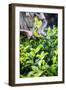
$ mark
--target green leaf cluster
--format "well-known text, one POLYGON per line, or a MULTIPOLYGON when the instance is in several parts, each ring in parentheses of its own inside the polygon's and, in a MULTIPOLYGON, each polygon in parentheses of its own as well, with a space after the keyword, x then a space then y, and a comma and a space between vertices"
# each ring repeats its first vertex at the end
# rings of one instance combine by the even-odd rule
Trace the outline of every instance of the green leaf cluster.
POLYGON ((20 51, 20 58, 19 56, 20 60, 19 58, 20 62, 20 78, 29 77, 34 77, 49 76, 57 76, 58 74, 58 28, 54 26, 54 28, 52 29, 49 27, 45 29, 45 31, 46 35, 41 38, 31 39, 26 38, 28 37, 22 36, 20 34, 20 47, 19 45, 20 51))

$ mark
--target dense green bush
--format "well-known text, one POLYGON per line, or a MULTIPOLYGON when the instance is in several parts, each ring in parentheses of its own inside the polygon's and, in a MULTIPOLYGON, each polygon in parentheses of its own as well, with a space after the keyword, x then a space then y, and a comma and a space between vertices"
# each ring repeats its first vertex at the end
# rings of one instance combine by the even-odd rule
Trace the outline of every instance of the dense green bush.
POLYGON ((58 29, 59 28, 55 27, 52 29, 49 27, 45 29, 45 31, 46 35, 43 36, 38 38, 32 39, 28 39, 26 36, 20 35, 20 78, 29 77, 34 77, 49 76, 57 76, 58 72, 58 29))

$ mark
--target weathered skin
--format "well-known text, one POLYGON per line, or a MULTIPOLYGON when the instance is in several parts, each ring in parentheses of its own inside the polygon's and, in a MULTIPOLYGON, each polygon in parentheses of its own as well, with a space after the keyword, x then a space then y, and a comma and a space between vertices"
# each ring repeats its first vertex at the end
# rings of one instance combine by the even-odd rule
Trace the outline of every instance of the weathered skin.
POLYGON ((33 22, 34 24, 33 17, 29 14, 31 13, 20 13, 20 29, 24 29, 31 30, 29 29, 33 27, 33 22))
POLYGON ((46 29, 47 24, 47 20, 45 18, 44 14, 42 13, 37 14, 39 13, 20 13, 20 32, 25 32, 28 38, 29 38, 33 37, 33 33, 32 29, 33 31, 34 21, 34 15, 39 17, 40 20, 42 20, 42 24, 39 28, 38 30, 38 34, 42 35, 40 34, 44 35, 45 34, 44 31, 45 27, 46 29))
POLYGON ((25 33, 28 38, 29 39, 31 39, 29 38, 33 36, 33 32, 31 31, 25 30, 23 29, 19 30, 23 33, 24 31, 25 33))

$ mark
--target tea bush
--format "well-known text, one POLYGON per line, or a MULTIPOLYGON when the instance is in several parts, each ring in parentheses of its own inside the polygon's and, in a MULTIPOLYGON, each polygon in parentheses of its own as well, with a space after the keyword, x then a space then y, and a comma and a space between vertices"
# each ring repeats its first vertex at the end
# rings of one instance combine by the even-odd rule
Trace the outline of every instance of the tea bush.
POLYGON ((58 72, 58 28, 54 26, 52 30, 50 27, 49 27, 44 30, 44 31, 46 34, 41 37, 40 37, 33 39, 34 38, 29 39, 25 36, 21 35, 23 36, 20 35, 20 78, 29 77, 34 77, 49 76, 57 76, 58 72))

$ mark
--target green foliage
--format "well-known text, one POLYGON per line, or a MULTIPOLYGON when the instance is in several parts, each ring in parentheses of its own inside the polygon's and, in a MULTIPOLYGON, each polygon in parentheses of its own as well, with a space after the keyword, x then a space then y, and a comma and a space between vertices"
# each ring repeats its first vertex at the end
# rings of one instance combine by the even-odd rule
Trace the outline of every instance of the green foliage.
POLYGON ((29 77, 34 77, 49 76, 57 76, 58 72, 58 29, 59 28, 55 27, 52 29, 49 27, 45 29, 45 31, 46 35, 41 38, 39 37, 35 39, 29 39, 24 36, 21 36, 20 34, 20 78, 29 77))
POLYGON ((36 15, 34 18, 34 25, 33 29, 34 35, 35 37, 42 38, 42 35, 40 35, 39 36, 38 31, 42 24, 42 22, 36 15))

